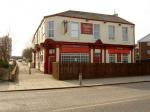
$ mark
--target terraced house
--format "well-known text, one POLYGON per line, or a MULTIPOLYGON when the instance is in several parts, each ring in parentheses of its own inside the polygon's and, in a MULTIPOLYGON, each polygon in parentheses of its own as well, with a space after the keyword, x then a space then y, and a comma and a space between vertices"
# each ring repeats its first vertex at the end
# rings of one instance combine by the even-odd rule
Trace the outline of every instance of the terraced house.
POLYGON ((40 69, 40 70, 50 74, 52 73, 52 62, 77 62, 100 63, 134 63, 134 48, 135 42, 134 29, 135 25, 127 20, 120 18, 117 14, 111 15, 93 13, 77 11, 69 11, 71 10, 59 13, 52 15, 44 16, 40 24, 35 33, 32 41, 33 47, 33 62, 36 68, 40 69))

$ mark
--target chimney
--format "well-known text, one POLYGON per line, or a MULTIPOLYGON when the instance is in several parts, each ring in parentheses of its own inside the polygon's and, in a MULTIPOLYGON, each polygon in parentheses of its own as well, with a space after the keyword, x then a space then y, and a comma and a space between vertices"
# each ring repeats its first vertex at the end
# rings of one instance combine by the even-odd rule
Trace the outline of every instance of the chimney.
POLYGON ((117 17, 118 17, 118 12, 117 14, 115 10, 114 9, 114 14, 113 15, 117 17))
POLYGON ((116 13, 114 13, 114 16, 118 17, 118 14, 116 13))

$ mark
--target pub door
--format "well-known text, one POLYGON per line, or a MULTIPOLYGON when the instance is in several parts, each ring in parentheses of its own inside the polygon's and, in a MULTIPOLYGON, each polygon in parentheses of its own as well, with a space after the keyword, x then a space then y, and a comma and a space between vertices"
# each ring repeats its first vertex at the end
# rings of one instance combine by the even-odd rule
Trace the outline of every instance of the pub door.
POLYGON ((55 56, 51 55, 50 54, 49 58, 48 62, 49 60, 48 67, 48 74, 52 74, 52 63, 55 62, 55 56))

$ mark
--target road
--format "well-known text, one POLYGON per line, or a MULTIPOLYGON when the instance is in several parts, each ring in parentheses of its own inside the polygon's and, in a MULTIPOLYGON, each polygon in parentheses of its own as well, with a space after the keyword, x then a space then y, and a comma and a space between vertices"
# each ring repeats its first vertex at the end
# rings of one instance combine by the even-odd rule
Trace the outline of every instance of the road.
POLYGON ((66 89, 46 90, 32 91, 4 92, 0 92, 0 112, 149 112, 150 110, 150 82, 145 82, 145 83, 123 84, 124 85, 103 86, 92 87, 78 88, 66 89))

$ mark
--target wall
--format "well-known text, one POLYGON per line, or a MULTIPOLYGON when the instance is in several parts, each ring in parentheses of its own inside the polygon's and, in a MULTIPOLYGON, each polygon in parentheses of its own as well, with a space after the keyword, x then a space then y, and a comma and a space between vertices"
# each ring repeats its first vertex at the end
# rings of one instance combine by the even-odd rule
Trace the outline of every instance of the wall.
POLYGON ((150 46, 147 46, 147 42, 140 42, 139 45, 139 56, 140 60, 144 60, 149 58, 150 60, 150 54, 147 54, 147 50, 150 50, 150 46))
POLYGON ((82 73, 83 77, 83 79, 99 78, 114 77, 118 77, 133 76, 137 76, 150 75, 150 63, 133 63, 131 64, 117 63, 118 64, 114 63, 99 64, 85 63, 53 63, 53 74, 54 78, 58 79, 59 80, 63 80, 78 79, 79 73, 82 73))
MULTIPOLYGON (((87 21, 83 19, 70 18, 66 17, 60 17, 56 16, 58 17, 54 17, 46 18, 45 21, 45 32, 47 32, 47 25, 46 25, 48 21, 54 21, 55 25, 54 24, 55 30, 55 36, 54 38, 52 37, 54 40, 60 41, 64 41, 79 42, 94 42, 96 41, 93 36, 94 35, 82 34, 80 32, 79 39, 74 39, 70 37, 70 23, 72 22, 87 23, 100 24, 100 39, 101 39, 103 43, 112 44, 117 44, 130 45, 134 45, 134 26, 132 25, 123 24, 119 25, 118 23, 114 23, 108 22, 104 23, 103 21, 95 21, 89 20, 87 21), (109 40, 108 35, 108 26, 110 25, 114 25, 115 27, 115 40, 109 40), (122 41, 122 27, 128 27, 128 41, 122 41), (66 20, 69 22, 68 25, 68 32, 65 34, 64 35, 63 21, 66 20)), ((80 23, 79 25, 81 25, 80 23)), ((46 36, 47 38, 47 35, 46 36)))

